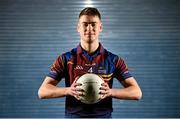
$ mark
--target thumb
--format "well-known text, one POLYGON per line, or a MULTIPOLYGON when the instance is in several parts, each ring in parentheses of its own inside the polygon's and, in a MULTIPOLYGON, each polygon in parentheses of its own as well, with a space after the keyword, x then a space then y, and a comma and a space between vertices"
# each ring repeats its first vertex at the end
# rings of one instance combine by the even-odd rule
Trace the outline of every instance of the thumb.
POLYGON ((73 82, 72 85, 73 86, 75 86, 76 81, 80 78, 79 77, 78 75, 73 82))
POLYGON ((75 83, 79 78, 80 76, 77 76, 74 81, 75 83))

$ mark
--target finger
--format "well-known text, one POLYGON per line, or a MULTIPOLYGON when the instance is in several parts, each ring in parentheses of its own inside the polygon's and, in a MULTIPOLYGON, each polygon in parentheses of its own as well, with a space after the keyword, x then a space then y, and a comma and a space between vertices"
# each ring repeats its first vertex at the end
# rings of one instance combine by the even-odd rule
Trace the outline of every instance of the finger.
POLYGON ((78 96, 73 96, 78 100, 82 99, 78 96))
POLYGON ((76 88, 76 91, 81 92, 86 92, 84 90, 80 88, 76 88))
POLYGON ((77 76, 75 79, 76 82, 78 80, 80 76, 77 76))
POLYGON ((108 87, 108 84, 106 83, 102 83, 101 86, 108 87))
POLYGON ((103 90, 102 90, 98 93, 103 95, 108 93, 106 92, 108 91, 103 90))
POLYGON ((82 96, 77 96, 77 100, 82 100, 82 96))
POLYGON ((104 94, 100 96, 100 99, 105 99, 106 98, 106 94, 104 94))
POLYGON ((79 76, 77 76, 74 81, 74 84, 79 78, 79 76))
POLYGON ((107 93, 110 89, 108 84, 106 83, 105 82, 101 88, 100 86, 100 90, 103 91, 107 91, 107 93))
POLYGON ((73 83, 71 86, 71 87, 76 88, 77 86, 81 86, 83 84, 79 83, 73 83))
POLYGON ((82 96, 84 96, 84 94, 82 93, 76 93, 78 92, 74 93, 74 95, 73 95, 77 100, 81 100, 82 96))
POLYGON ((76 88, 75 87, 71 87, 70 91, 71 90, 72 91, 76 91, 76 88))
POLYGON ((107 84, 103 83, 102 82, 101 86, 105 86, 107 84))
POLYGON ((85 93, 83 92, 78 92, 78 96, 85 96, 85 93))
POLYGON ((106 87, 103 86, 98 89, 102 90, 108 90, 110 88, 106 87))
POLYGON ((74 96, 78 96, 78 92, 76 91, 72 91, 72 95, 74 96))
POLYGON ((79 77, 78 75, 73 82, 72 85, 73 86, 74 86, 79 77))
POLYGON ((80 83, 74 83, 74 87, 79 86, 83 85, 80 83))

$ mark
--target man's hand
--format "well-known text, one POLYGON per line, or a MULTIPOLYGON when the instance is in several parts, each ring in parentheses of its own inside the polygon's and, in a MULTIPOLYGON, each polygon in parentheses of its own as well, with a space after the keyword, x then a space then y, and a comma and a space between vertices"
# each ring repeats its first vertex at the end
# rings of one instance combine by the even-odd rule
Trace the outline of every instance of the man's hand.
POLYGON ((100 89, 101 91, 100 92, 101 96, 102 94, 101 99, 107 98, 105 97, 110 97, 119 99, 134 100, 138 100, 142 98, 142 94, 141 90, 136 81, 133 77, 131 77, 125 80, 121 81, 121 83, 124 87, 125 88, 115 89, 116 88, 110 89, 107 83, 103 83, 101 88, 100 89))
POLYGON ((82 95, 83 97, 84 95, 84 90, 80 88, 77 88, 77 86, 81 86, 83 84, 79 83, 76 83, 76 82, 78 78, 78 76, 73 83, 68 89, 67 91, 67 95, 73 96, 74 97, 78 100, 80 100, 82 95))
POLYGON ((101 88, 100 89, 101 98, 99 99, 104 99, 108 97, 111 97, 112 95, 112 91, 109 87, 109 86, 106 82, 104 83, 103 83, 101 88))

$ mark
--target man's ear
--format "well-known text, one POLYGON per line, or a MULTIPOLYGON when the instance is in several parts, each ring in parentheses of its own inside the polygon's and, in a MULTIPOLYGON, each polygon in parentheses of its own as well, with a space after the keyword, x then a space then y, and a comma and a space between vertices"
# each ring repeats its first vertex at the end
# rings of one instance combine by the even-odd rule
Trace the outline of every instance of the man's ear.
POLYGON ((76 27, 77 31, 78 32, 79 32, 79 28, 80 26, 79 25, 81 24, 77 23, 77 29, 76 27))
POLYGON ((100 32, 104 31, 103 30, 103 26, 101 22, 100 24, 100 32))

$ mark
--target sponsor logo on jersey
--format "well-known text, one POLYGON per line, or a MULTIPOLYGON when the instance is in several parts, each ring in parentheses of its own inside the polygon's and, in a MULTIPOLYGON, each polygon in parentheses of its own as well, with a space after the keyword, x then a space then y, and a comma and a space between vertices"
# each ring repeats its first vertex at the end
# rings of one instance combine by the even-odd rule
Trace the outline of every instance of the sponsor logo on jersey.
POLYGON ((90 64, 85 64, 85 66, 95 66, 96 64, 97 63, 94 63, 90 64))
POLYGON ((80 65, 78 65, 74 68, 77 70, 83 70, 83 67, 80 65))

